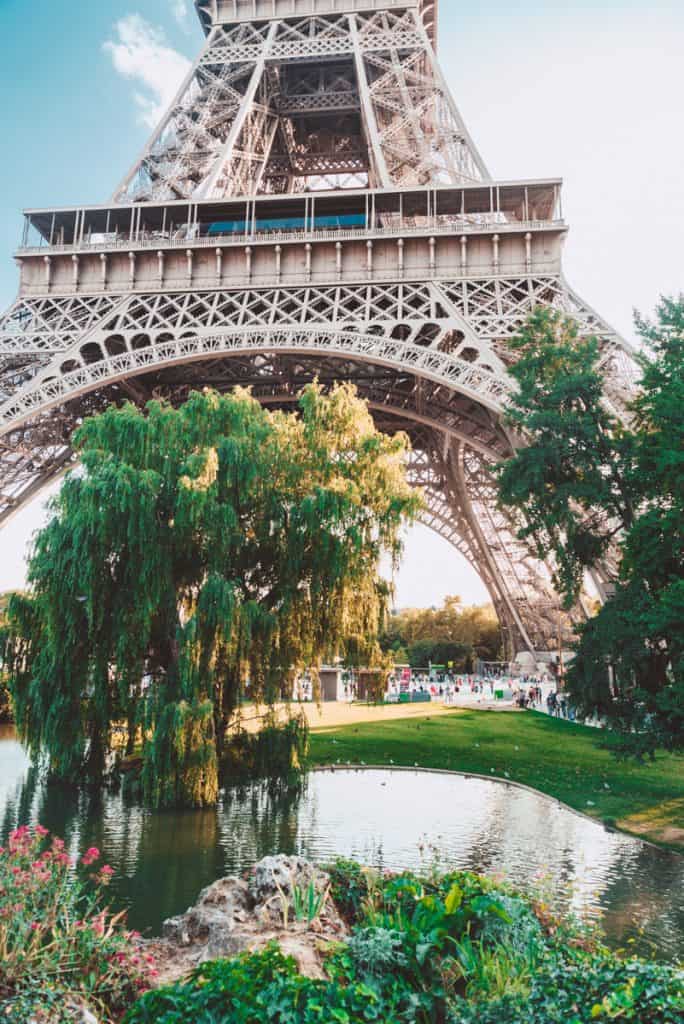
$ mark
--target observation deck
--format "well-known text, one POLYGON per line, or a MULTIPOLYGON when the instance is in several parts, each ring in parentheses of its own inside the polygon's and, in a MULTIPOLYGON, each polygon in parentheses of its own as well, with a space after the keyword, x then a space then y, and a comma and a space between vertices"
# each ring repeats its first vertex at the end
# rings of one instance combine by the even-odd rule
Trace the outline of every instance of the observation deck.
POLYGON ((241 23, 293 18, 414 9, 418 11, 433 46, 436 47, 437 27, 437 0, 195 0, 195 5, 205 34, 209 35, 215 26, 229 26, 241 23))
POLYGON ((297 195, 260 195, 222 200, 150 202, 25 211, 24 233, 16 255, 21 267, 21 290, 24 295, 68 294, 202 286, 243 288, 253 284, 307 284, 342 281, 458 279, 514 273, 559 272, 562 241, 566 232, 561 205, 561 181, 552 179, 445 187, 317 192, 297 195))

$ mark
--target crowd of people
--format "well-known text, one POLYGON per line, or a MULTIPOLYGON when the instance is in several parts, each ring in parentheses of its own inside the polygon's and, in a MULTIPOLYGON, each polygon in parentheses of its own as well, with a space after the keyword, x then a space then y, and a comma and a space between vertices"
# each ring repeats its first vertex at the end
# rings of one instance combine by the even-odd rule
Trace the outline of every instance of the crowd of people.
POLYGON ((474 700, 478 703, 500 700, 511 702, 524 709, 529 708, 545 712, 552 716, 574 721, 575 713, 567 697, 558 686, 557 678, 551 673, 536 675, 526 674, 522 676, 500 671, 486 672, 480 673, 441 674, 436 677, 424 672, 413 672, 402 677, 398 675, 390 676, 387 693, 390 701, 401 693, 429 695, 431 699, 440 700, 447 704, 454 704, 474 700))
MULTIPOLYGON (((554 717, 575 721, 575 711, 553 673, 515 675, 511 671, 500 668, 473 673, 433 672, 410 670, 403 668, 390 675, 385 696, 386 702, 433 700, 449 705, 485 704, 498 701, 544 712, 554 717)), ((338 699, 349 702, 367 699, 360 690, 354 671, 344 671, 340 676, 338 699)), ((314 686, 309 674, 297 679, 294 695, 295 700, 306 702, 314 700, 314 686)))

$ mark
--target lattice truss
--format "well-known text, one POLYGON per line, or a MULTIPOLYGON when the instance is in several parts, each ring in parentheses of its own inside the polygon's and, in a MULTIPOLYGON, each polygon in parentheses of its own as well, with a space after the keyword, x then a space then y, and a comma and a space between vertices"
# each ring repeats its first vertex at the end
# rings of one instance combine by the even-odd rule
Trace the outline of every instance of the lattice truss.
POLYGON ((579 607, 573 616, 562 613, 549 571, 517 537, 514 522, 497 506, 495 481, 492 472, 492 453, 483 454, 462 440, 422 427, 418 432, 408 427, 414 449, 409 477, 422 489, 427 502, 422 521, 450 542, 476 568, 489 592, 504 632, 507 645, 514 651, 522 645, 529 650, 548 650, 557 647, 558 641, 569 642, 582 611, 579 607))
POLYGON ((183 345, 188 357, 208 345, 220 351, 222 339, 251 332, 255 338, 266 329, 301 337, 300 348, 325 346, 330 332, 338 336, 343 350, 363 349, 369 357, 409 364, 470 389, 485 401, 501 406, 511 386, 505 371, 505 339, 515 334, 536 304, 547 304, 571 314, 601 339, 608 395, 618 408, 632 388, 637 369, 610 329, 557 277, 540 276, 533 278, 493 278, 411 283, 286 287, 138 294, 20 298, 0 320, 0 395, 7 399, 0 407, 0 423, 8 424, 47 401, 71 395, 128 367, 132 373, 169 359, 172 346, 183 345))
MULTIPOLYGON (((637 369, 618 337, 568 286, 560 274, 534 273, 531 264, 525 275, 464 273, 459 280, 434 274, 427 283, 398 272, 397 280, 343 282, 333 265, 327 284, 242 283, 145 292, 134 286, 64 294, 48 284, 44 295, 23 295, 0 320, 0 525, 74 461, 69 437, 82 418, 126 398, 141 406, 153 396, 181 403, 193 387, 250 385, 263 403, 291 406, 306 381, 353 380, 383 430, 407 429, 415 446, 410 477, 426 496, 425 522, 457 547, 483 578, 505 631, 509 652, 552 649, 571 632, 575 619, 560 617, 549 571, 517 537, 516 524, 497 506, 492 467, 513 452, 503 415, 511 391, 506 340, 517 332, 532 308, 542 303, 572 315, 600 339, 607 396, 620 415, 634 389, 637 369)), ((397 7, 384 11, 309 15, 216 26, 148 146, 116 192, 116 201, 200 200, 266 192, 293 193, 350 185, 455 184, 490 180, 441 76, 423 21, 416 10, 397 7)))
POLYGON ((490 592, 513 649, 555 647, 558 633, 558 605, 547 570, 516 537, 515 525, 496 507, 496 492, 489 468, 512 451, 500 418, 511 386, 504 366, 505 338, 514 333, 534 305, 541 301, 572 313, 602 338, 608 384, 616 377, 615 400, 625 392, 624 358, 607 327, 558 279, 544 278, 448 281, 222 291, 29 298, 20 299, 0 322, 0 433, 0 522, 70 463, 69 432, 84 415, 127 397, 141 405, 154 394, 181 401, 192 386, 250 384, 262 401, 292 401, 305 381, 351 379, 388 425, 409 426, 412 437, 423 427, 415 470, 428 459, 415 482, 426 488, 426 522, 457 547, 476 568, 490 592))
POLYGON ((422 21, 414 9, 392 11, 307 17, 215 27, 171 106, 144 151, 115 194, 116 201, 216 198, 262 192, 296 192, 308 185, 318 188, 332 185, 459 184, 489 177, 443 80, 422 21))

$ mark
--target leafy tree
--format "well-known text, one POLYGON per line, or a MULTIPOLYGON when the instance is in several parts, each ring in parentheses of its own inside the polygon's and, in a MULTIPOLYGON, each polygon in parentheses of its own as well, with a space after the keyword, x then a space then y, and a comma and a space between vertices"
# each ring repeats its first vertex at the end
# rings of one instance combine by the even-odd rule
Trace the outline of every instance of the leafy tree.
MULTIPOLYGON (((0 724, 6 724, 11 722, 13 717, 11 701, 11 696, 9 691, 7 675, 1 657, 0 659, 0 724)), ((0 593, 0 630, 4 626, 6 621, 7 607, 11 596, 11 592, 0 593)))
POLYGON ((402 665, 409 665, 409 655, 407 649, 403 647, 400 644, 394 648, 394 645, 388 653, 391 655, 393 666, 402 665))
POLYGON ((36 758, 47 755, 52 772, 66 780, 101 779, 115 748, 115 726, 126 722, 127 750, 142 742, 143 780, 148 801, 154 805, 208 805, 217 800, 218 774, 227 727, 236 718, 247 679, 252 697, 270 704, 291 693, 295 674, 352 645, 372 662, 389 588, 377 575, 384 550, 398 558, 402 522, 416 513, 421 500, 406 482, 407 438, 379 434, 365 405, 350 386, 337 386, 328 397, 314 384, 302 392, 297 415, 266 411, 247 391, 194 393, 180 410, 154 400, 143 413, 129 404, 86 420, 73 437, 83 470, 70 473, 53 504, 51 520, 37 538, 29 569, 30 593, 11 599, 5 650, 21 736, 36 758))
POLYGON ((615 583, 605 604, 582 628, 567 682, 571 697, 581 711, 601 714, 621 736, 623 748, 640 756, 659 747, 684 749, 684 372, 684 297, 661 300, 654 324, 637 316, 636 325, 644 344, 641 384, 628 427, 619 424, 606 410, 595 340, 579 338, 577 328, 555 313, 536 312, 512 347, 523 356, 512 372, 521 385, 512 416, 528 443, 501 471, 501 500, 518 508, 526 522, 522 533, 534 537, 540 556, 554 559, 559 568, 558 578, 568 602, 575 598, 585 568, 596 568, 610 545, 617 550, 615 583))
POLYGON ((498 620, 491 606, 477 607, 463 607, 459 596, 446 597, 441 609, 406 609, 392 615, 381 638, 381 646, 388 651, 405 653, 401 659, 395 652, 395 661, 400 663, 408 658, 413 667, 426 667, 429 661, 438 664, 445 664, 452 660, 457 669, 462 670, 468 660, 477 657, 487 660, 497 660, 501 649, 501 634, 498 620))
POLYGON ((465 670, 466 663, 472 664, 473 648, 467 643, 457 642, 421 640, 409 647, 409 661, 412 668, 426 668, 429 664, 446 666, 451 663, 456 670, 465 670))
POLYGON ((519 510, 522 516, 521 538, 531 538, 540 557, 555 568, 555 581, 569 608, 577 598, 586 569, 596 566, 619 534, 631 527, 634 519, 634 495, 630 480, 633 439, 605 404, 597 338, 580 335, 577 321, 547 307, 539 307, 532 313, 520 333, 509 345, 517 360, 508 369, 519 387, 512 400, 508 418, 528 442, 500 467, 499 482, 501 504, 519 510))
POLYGON ((620 575, 613 596, 583 630, 570 681, 574 696, 585 706, 591 704, 615 720, 626 739, 625 747, 640 754, 652 752, 658 744, 670 749, 684 749, 684 295, 679 300, 663 299, 658 307, 655 324, 637 316, 636 324, 649 356, 641 360, 643 373, 640 393, 634 405, 634 464, 632 480, 638 511, 623 539, 620 575), (610 686, 606 680, 606 664, 611 668, 610 686))

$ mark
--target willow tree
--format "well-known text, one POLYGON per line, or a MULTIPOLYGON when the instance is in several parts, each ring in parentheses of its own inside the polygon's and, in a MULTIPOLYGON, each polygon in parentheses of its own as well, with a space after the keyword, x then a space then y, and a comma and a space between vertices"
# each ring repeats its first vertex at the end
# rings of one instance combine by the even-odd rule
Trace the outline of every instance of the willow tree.
POLYGON ((401 524, 416 514, 421 500, 406 482, 408 440, 404 435, 386 436, 376 430, 366 406, 349 385, 338 386, 327 396, 314 384, 302 392, 297 413, 268 412, 244 389, 225 396, 209 391, 194 393, 180 409, 153 400, 143 412, 129 404, 86 420, 73 437, 82 467, 68 476, 53 503, 51 520, 36 538, 29 568, 29 592, 11 600, 5 649, 19 732, 35 758, 48 760, 52 772, 65 780, 102 779, 121 729, 126 729, 128 750, 141 737, 145 793, 151 805, 207 805, 217 800, 219 766, 227 729, 238 713, 247 680, 251 697, 271 704, 291 691, 295 674, 349 648, 372 657, 389 590, 377 571, 384 553, 399 558, 401 524))

